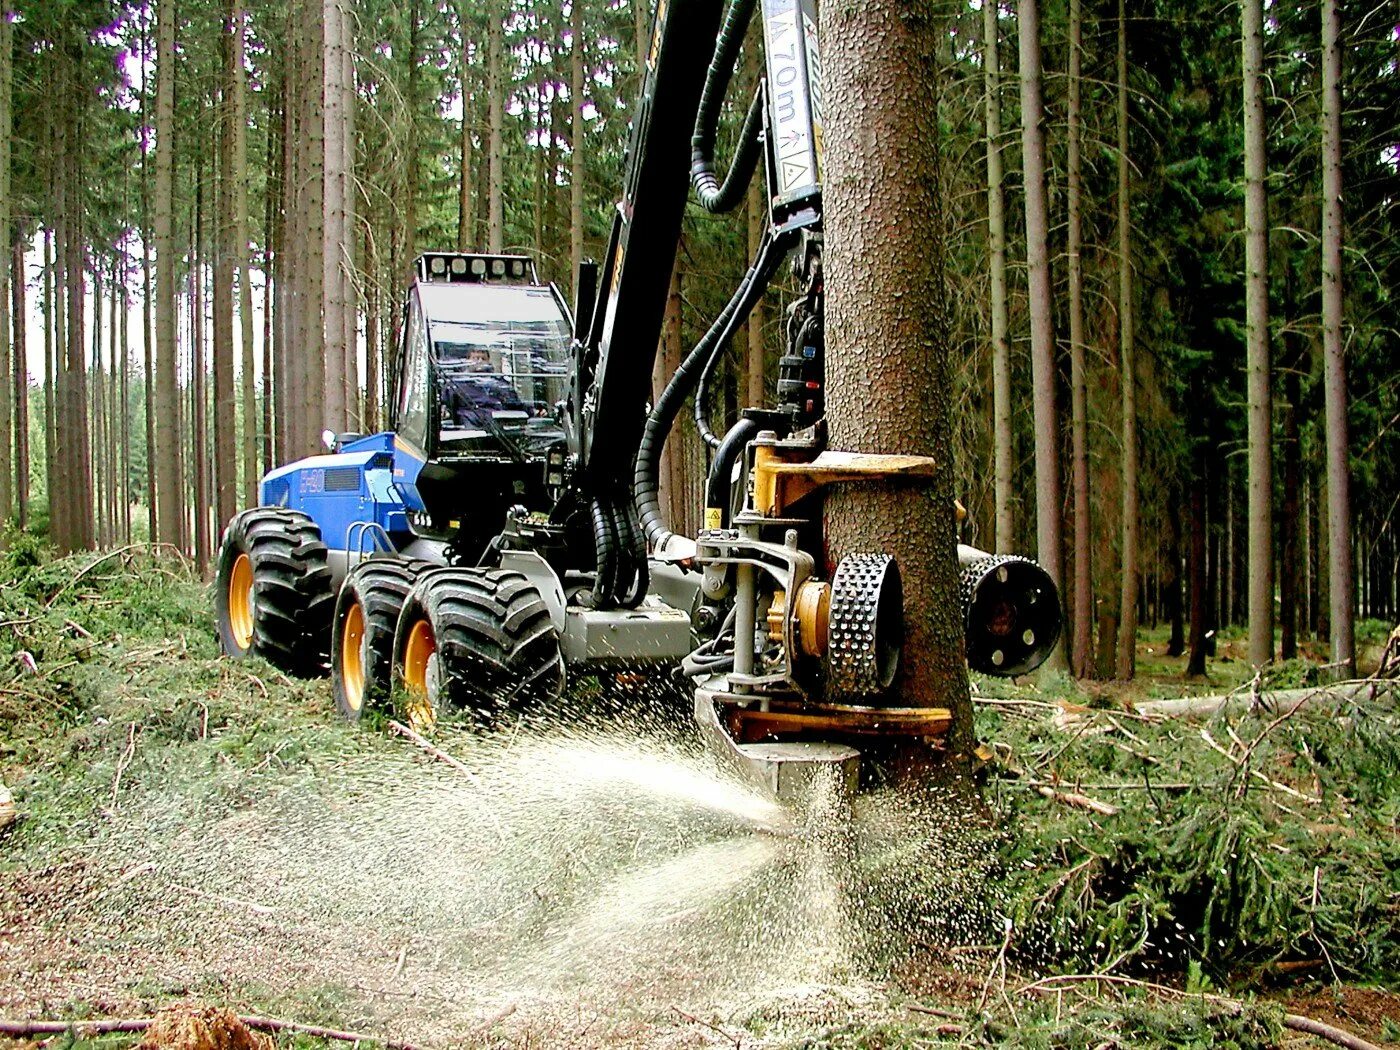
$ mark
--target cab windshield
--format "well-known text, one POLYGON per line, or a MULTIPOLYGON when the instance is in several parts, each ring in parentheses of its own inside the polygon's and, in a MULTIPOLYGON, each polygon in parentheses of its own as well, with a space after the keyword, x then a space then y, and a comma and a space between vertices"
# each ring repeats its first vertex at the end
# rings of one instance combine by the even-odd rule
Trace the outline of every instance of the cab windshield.
POLYGON ((566 397, 570 360, 568 323, 551 290, 543 287, 424 283, 419 285, 438 382, 441 412, 439 443, 445 451, 467 451, 505 444, 511 449, 536 453, 563 436, 554 416, 554 405, 566 397))

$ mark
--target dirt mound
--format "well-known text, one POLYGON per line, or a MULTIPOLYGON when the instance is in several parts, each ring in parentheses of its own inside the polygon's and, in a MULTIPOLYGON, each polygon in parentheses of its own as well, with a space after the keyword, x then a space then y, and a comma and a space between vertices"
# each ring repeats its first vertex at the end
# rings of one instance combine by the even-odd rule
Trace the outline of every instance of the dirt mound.
POLYGON ((251 1031, 236 1014, 226 1008, 182 1004, 165 1010, 158 1014, 138 1045, 138 1050, 241 1050, 271 1050, 276 1045, 271 1038, 251 1031))

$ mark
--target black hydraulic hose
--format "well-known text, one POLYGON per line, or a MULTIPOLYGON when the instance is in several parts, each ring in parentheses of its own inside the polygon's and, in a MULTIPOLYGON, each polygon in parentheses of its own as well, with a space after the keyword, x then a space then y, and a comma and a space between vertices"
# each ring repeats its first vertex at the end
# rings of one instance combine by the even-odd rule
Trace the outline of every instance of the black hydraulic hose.
POLYGON ((616 589, 616 578, 618 563, 617 538, 612 518, 601 497, 593 499, 591 511, 595 548, 595 578, 590 603, 594 608, 608 608, 612 603, 612 596, 616 589))
POLYGON ((731 211, 741 200, 751 177, 757 156, 757 137, 762 114, 761 101, 757 96, 745 122, 736 154, 723 186, 719 186, 714 169, 714 149, 720 114, 755 5, 755 0, 731 0, 724 17, 699 103, 692 141, 692 180, 702 207, 711 212, 731 211))
POLYGON ((707 483, 706 498, 706 526, 710 527, 709 510, 718 509, 720 513, 719 528, 728 527, 731 508, 732 471, 734 463, 743 452, 746 446, 760 431, 760 423, 744 417, 732 426, 720 445, 713 461, 707 483))
POLYGON ((615 518, 631 576, 625 594, 619 586, 618 604, 624 608, 636 608, 646 597, 649 587, 649 571, 645 539, 635 518, 635 513, 628 500, 621 498, 614 504, 615 518))
POLYGON ((648 417, 634 468, 633 499, 648 543, 653 549, 665 541, 671 534, 661 513, 659 498, 659 472, 661 452, 677 415, 699 379, 698 369, 707 366, 717 340, 729 327, 734 316, 742 308, 746 317, 753 304, 751 288, 765 289, 789 246, 789 237, 776 240, 765 234, 756 257, 734 295, 702 339, 689 353, 669 381, 648 417))
MULTIPOLYGON (((723 352, 731 343, 738 329, 746 320, 759 298, 766 289, 772 275, 771 271, 761 282, 750 282, 748 273, 740 286, 738 294, 746 297, 731 314, 729 320, 713 343, 710 354, 701 372, 693 402, 693 415, 699 435, 708 447, 718 449, 722 440, 713 432, 709 420, 709 385, 723 352)), ((781 259, 781 252, 776 258, 773 270, 781 259)))
MULTIPOLYGON (((694 146, 692 156, 692 181, 698 202, 707 212, 720 213, 734 210, 743 200, 755 171, 760 153, 760 136, 762 129, 764 99, 762 88, 756 90, 745 118, 735 149, 735 154, 721 185, 714 170, 713 145, 713 129, 709 136, 709 154, 702 154, 700 144, 694 146)), ((700 140, 700 131, 697 126, 696 141, 700 140)))

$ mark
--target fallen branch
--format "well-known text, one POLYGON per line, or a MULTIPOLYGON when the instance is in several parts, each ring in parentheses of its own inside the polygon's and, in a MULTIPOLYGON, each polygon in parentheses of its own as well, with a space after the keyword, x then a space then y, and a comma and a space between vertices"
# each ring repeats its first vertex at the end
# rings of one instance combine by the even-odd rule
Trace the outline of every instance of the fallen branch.
MULTIPOLYGON (((1198 998, 1212 1002, 1235 1014, 1242 1012, 1247 1004, 1242 1001, 1209 993, 1194 993, 1149 981, 1107 974, 1066 974, 1047 977, 1027 984, 1019 990, 1020 994, 1062 984, 1101 982, 1138 987, 1182 999, 1198 998)), ((1379 1045, 1334 1026, 1297 1014, 1285 1013, 1282 1022, 1284 1027, 1316 1036, 1351 1050, 1384 1050, 1379 1045)))
POLYGON ((1036 786, 1037 792, 1047 798, 1072 807, 1088 810, 1106 816, 1116 816, 1120 811, 1118 807, 1075 792, 1065 792, 1044 784, 1036 786))
POLYGON ((1206 744, 1242 770, 1274 789, 1311 804, 1318 804, 1322 801, 1316 797, 1305 794, 1270 778, 1261 771, 1246 765, 1245 761, 1226 749, 1216 741, 1203 726, 1198 733, 1206 744))
POLYGON ((1400 682, 1392 679, 1372 678, 1354 680, 1317 688, 1281 690, 1145 701, 1135 705, 1137 714, 1160 717, 1196 717, 1209 716, 1221 711, 1232 711, 1260 706, 1289 714, 1303 705, 1330 701, 1371 700, 1400 692, 1400 682))
POLYGON ((116 769, 111 791, 110 809, 116 810, 118 795, 122 778, 134 755, 136 740, 137 723, 133 722, 129 724, 127 744, 124 752, 120 758, 116 769))
MULTIPOLYGON (((0 1019, 0 1035, 15 1037, 27 1037, 41 1035, 59 1035, 72 1032, 76 1035, 93 1035, 142 1032, 151 1027, 156 1018, 133 1018, 84 1021, 16 1021, 0 1019)), ((382 1039, 363 1033, 344 1031, 275 1018, 239 1015, 239 1020, 250 1029, 268 1032, 295 1032, 319 1038, 343 1042, 379 1044, 389 1050, 419 1050, 415 1045, 403 1041, 382 1039)))
POLYGON ((146 546, 143 542, 118 548, 98 558, 80 570, 69 580, 51 595, 45 603, 46 608, 51 607, 58 598, 69 590, 80 580, 99 566, 117 557, 146 546))

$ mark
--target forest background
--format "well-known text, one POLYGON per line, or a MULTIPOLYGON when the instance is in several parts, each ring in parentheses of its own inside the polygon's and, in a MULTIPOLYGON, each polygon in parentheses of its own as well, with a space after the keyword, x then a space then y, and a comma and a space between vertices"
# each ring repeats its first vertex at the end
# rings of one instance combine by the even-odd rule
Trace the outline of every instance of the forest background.
MULTIPOLYGON (((941 0, 940 171, 948 225, 951 340, 956 352, 955 460, 969 543, 1038 554, 1060 581, 1069 615, 1065 661, 1077 676, 1132 677, 1138 624, 1169 623, 1169 646, 1199 672, 1220 633, 1249 622, 1252 661, 1312 653, 1342 670, 1353 663, 1352 616, 1394 622, 1400 602, 1400 334, 1395 305, 1400 136, 1400 3, 1309 0, 1205 6, 1182 1, 1027 0, 997 7, 941 0)), ((0 28, 0 435, 0 515, 68 550, 156 539, 207 565, 223 521, 256 498, 256 479, 271 466, 318 450, 321 432, 383 428, 386 379, 395 370, 401 295, 417 252, 439 249, 528 252, 568 296, 579 260, 601 252, 622 176, 630 106, 637 95, 652 11, 624 0, 9 0, 0 28)), ((741 223, 689 210, 657 362, 663 376, 709 325, 742 275, 767 213, 755 184, 741 223)), ((725 357, 710 412, 718 430, 774 384, 790 288, 773 288, 725 357)), ((671 442, 662 495, 682 532, 698 526, 705 450, 687 419, 671 442)), ((732 142, 761 65, 754 26, 720 140, 732 142)))

